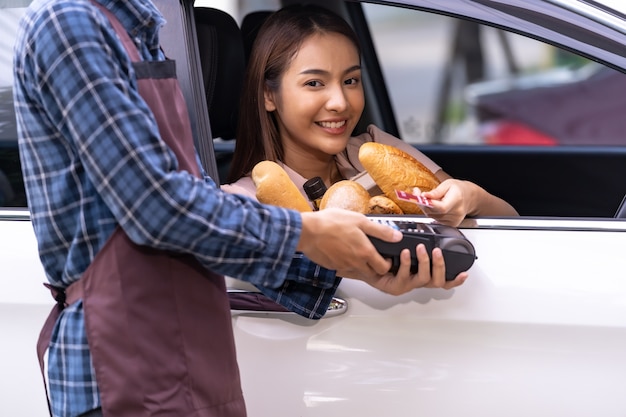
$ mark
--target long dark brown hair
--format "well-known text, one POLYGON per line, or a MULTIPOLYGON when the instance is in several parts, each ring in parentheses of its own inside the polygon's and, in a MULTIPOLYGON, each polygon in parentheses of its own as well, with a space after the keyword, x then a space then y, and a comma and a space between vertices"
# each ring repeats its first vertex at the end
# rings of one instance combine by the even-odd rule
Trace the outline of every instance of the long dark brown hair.
POLYGON ((280 79, 305 40, 313 35, 320 34, 337 33, 343 35, 352 41, 360 55, 359 43, 355 33, 345 20, 331 11, 322 7, 313 5, 294 5, 283 8, 272 14, 265 20, 254 42, 245 74, 240 103, 235 150, 227 182, 232 183, 249 174, 254 166, 262 160, 283 161, 284 151, 273 112, 266 111, 264 103, 264 91, 266 87, 273 92, 280 88, 280 79))

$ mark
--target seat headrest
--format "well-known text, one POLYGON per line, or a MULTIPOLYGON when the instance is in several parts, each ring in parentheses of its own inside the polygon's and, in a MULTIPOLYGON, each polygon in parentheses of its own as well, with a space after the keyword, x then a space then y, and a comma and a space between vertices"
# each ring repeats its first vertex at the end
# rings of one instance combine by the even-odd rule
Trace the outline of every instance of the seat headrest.
POLYGON ((273 13, 271 10, 264 10, 248 13, 243 19, 241 25, 241 30, 246 63, 249 58, 253 43, 256 38, 260 28, 268 16, 273 13))
POLYGON ((209 114, 211 130, 213 138, 231 139, 235 138, 240 93, 244 76, 245 62, 242 35, 236 22, 229 14, 221 10, 211 8, 195 7, 195 19, 202 73, 209 114))

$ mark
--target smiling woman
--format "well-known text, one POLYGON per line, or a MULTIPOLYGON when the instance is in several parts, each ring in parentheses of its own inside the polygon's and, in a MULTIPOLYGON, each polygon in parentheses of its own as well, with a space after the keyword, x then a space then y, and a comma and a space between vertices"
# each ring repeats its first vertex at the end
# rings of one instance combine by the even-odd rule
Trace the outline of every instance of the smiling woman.
POLYGON ((364 102, 358 51, 350 40, 341 34, 332 33, 313 35, 305 39, 280 79, 280 85, 269 87, 264 96, 265 111, 274 115, 282 146, 282 162, 296 170, 305 178, 321 177, 328 187, 342 178, 336 164, 329 162, 333 156, 344 151, 363 110, 364 102))
POLYGON ((442 184, 423 194, 433 202, 426 214, 442 223, 455 226, 468 216, 514 216, 518 213, 506 202, 473 183, 453 179, 434 162, 413 147, 373 126, 369 127, 367 132, 356 137, 352 135, 363 113, 365 102, 363 87, 359 41, 355 33, 341 17, 322 7, 296 5, 284 8, 269 16, 261 28, 253 46, 243 86, 238 131, 228 184, 222 186, 225 191, 255 196, 254 185, 249 176, 254 165, 265 159, 282 164, 304 197, 303 183, 312 178, 320 177, 328 188, 339 181, 352 178, 365 171, 358 158, 358 149, 365 142, 380 142, 402 149, 431 170, 442 184))

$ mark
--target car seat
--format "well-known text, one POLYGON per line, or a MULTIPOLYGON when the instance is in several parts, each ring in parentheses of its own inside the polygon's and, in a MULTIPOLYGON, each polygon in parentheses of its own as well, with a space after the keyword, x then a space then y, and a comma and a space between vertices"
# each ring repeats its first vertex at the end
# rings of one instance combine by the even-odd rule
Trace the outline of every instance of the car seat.
POLYGON ((194 11, 201 67, 211 128, 212 137, 226 140, 235 139, 240 91, 242 87, 245 65, 245 61, 242 35, 234 18, 224 11, 212 8, 196 7, 194 11))
POLYGON ((268 10, 260 10, 262 11, 257 11, 246 14, 242 20, 241 29, 246 64, 250 55, 254 41, 256 38, 260 28, 266 19, 274 11, 268 10))

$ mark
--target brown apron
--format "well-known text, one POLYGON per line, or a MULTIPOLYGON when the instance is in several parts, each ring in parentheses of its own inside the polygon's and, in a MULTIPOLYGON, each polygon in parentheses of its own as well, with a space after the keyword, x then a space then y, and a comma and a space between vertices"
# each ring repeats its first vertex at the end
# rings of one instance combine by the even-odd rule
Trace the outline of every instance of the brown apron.
MULTIPOLYGON (((80 279, 64 292, 54 288, 53 294, 58 303, 53 309, 41 332, 38 348, 40 362, 49 343, 52 329, 63 307, 83 298, 87 336, 100 394, 104 417, 242 417, 246 415, 236 358, 229 304, 223 277, 205 269, 191 256, 171 253, 135 245, 119 226, 80 279)), ((123 26, 109 11, 98 5, 109 19, 135 66, 140 94, 150 107, 157 121, 161 137, 176 154, 181 169, 200 177, 187 109, 175 75, 175 61, 145 62, 140 59, 139 53, 123 26)))

